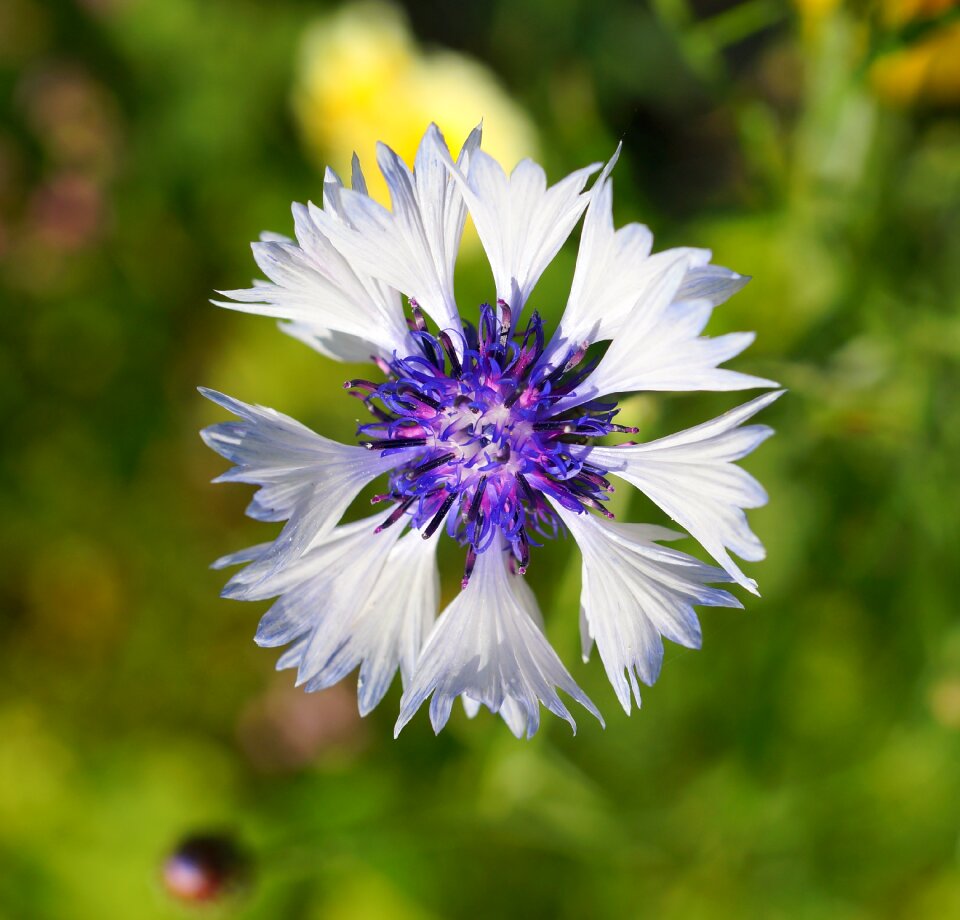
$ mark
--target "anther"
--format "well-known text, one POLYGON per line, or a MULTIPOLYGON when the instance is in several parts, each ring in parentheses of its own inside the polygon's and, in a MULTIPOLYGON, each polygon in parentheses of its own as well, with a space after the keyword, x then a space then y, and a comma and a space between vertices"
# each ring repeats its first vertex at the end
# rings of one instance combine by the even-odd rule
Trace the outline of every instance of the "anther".
POLYGON ((510 307, 506 301, 502 299, 498 299, 497 304, 501 312, 500 322, 501 326, 500 335, 500 346, 505 348, 512 326, 512 312, 510 307))
POLYGON ((410 497, 399 504, 386 520, 380 525, 375 528, 374 533, 378 534, 398 521, 405 513, 414 500, 414 497, 410 497))
POLYGON ((517 387, 503 403, 504 407, 508 409, 513 407, 513 406, 525 391, 527 387, 517 387))
POLYGON ((613 487, 609 480, 600 474, 583 468, 579 474, 579 478, 599 489, 603 491, 613 491, 613 487))
POLYGON ((529 542, 525 530, 522 526, 518 531, 517 538, 518 536, 519 564, 518 571, 520 575, 525 575, 529 561, 529 542))
POLYGON ((423 532, 422 536, 425 540, 431 537, 443 522, 443 521, 457 497, 455 493, 449 493, 443 502, 440 508, 423 532))
POLYGON ((410 298, 408 302, 411 310, 414 326, 419 332, 425 332, 427 328, 425 319, 422 311, 416 299, 410 298))
POLYGON ((589 342, 582 342, 580 346, 570 351, 563 367, 565 371, 571 370, 581 362, 585 356, 589 346, 589 342))
POLYGON ((441 343, 450 363, 452 376, 459 378, 462 373, 462 366, 458 357, 451 338, 449 334, 445 331, 440 331, 439 338, 441 343))
POLYGON ((530 504, 535 506, 537 501, 536 494, 524 475, 521 473, 517 473, 515 477, 520 486, 524 496, 530 504))
POLYGON ((465 563, 464 575, 461 582, 461 587, 466 588, 468 584, 476 563, 477 554, 473 546, 468 547, 465 563))
POLYGON ((397 387, 397 393, 407 396, 432 408, 437 411, 441 411, 443 407, 440 402, 427 395, 415 387, 409 384, 403 384, 397 387))
POLYGON ((375 405, 367 399, 364 399, 364 405, 370 414, 382 422, 387 422, 392 421, 392 417, 387 413, 375 405))
POLYGON ((436 457, 424 463, 413 469, 410 473, 410 477, 415 479, 423 474, 439 467, 443 465, 456 456, 454 452, 447 452, 436 457))
POLYGON ((382 450, 394 448, 426 446, 427 438, 391 438, 389 439, 379 439, 368 441, 361 441, 359 444, 368 450, 382 450))
POLYGON ((615 515, 601 504, 599 501, 591 497, 584 496, 580 498, 581 502, 599 512, 605 517, 609 519, 615 519, 615 515))
POLYGON ((487 476, 483 476, 479 481, 469 507, 467 515, 467 521, 474 522, 478 517, 481 507, 481 503, 487 480, 487 476))

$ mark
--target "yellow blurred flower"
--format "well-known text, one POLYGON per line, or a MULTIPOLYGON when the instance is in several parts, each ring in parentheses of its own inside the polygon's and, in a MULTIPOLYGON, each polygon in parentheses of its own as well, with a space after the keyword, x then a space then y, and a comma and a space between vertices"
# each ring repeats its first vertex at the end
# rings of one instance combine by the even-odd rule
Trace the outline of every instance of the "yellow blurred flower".
POLYGON ((794 4, 800 15, 800 20, 804 37, 808 41, 815 40, 819 35, 822 23, 832 16, 842 4, 842 0, 794 0, 794 4))
POLYGON ((536 155, 536 133, 530 121, 487 68, 457 53, 438 51, 424 54, 417 46, 402 14, 394 7, 380 2, 350 5, 313 26, 304 38, 293 106, 307 145, 320 165, 330 164, 346 177, 354 150, 362 161, 371 196, 387 204, 387 188, 375 165, 376 141, 382 139, 410 163, 427 125, 436 120, 454 152, 481 118, 484 124, 483 148, 509 168, 523 157, 536 155))
POLYGON ((932 686, 928 692, 928 703, 936 720, 942 725, 950 729, 960 730, 960 676, 951 676, 940 680, 932 686))
POLYGON ((870 76, 873 87, 879 97, 892 104, 907 105, 922 102, 937 104, 951 104, 960 102, 960 21, 946 25, 905 48, 884 55, 872 66, 870 76))
POLYGON ((887 32, 895 33, 915 23, 926 23, 932 27, 920 37, 879 57, 869 68, 869 78, 872 90, 877 97, 892 105, 906 106, 922 103, 944 105, 960 102, 960 22, 954 16, 940 24, 935 21, 960 7, 960 0, 881 0, 870 8, 876 16, 872 18, 863 15, 863 8, 848 0, 793 0, 799 13, 805 39, 815 42, 821 35, 824 26, 846 18, 863 32, 864 53, 887 32))
POLYGON ((931 18, 944 14, 957 5, 957 0, 884 0, 882 7, 883 20, 889 25, 898 26, 917 20, 931 18))
POLYGON ((833 13, 841 4, 842 0, 795 0, 795 4, 802 17, 814 20, 823 18, 833 13))

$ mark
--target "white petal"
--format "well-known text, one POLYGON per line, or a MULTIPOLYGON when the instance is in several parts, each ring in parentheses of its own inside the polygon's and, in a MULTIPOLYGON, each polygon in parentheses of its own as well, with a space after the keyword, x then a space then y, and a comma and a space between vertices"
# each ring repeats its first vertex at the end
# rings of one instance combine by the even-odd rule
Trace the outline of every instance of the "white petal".
POLYGON ((676 299, 688 273, 688 259, 682 254, 664 263, 645 289, 643 298, 622 325, 596 370, 578 389, 577 393, 557 403, 557 412, 594 398, 618 392, 645 391, 734 390, 778 385, 772 381, 720 368, 719 364, 737 355, 753 341, 753 333, 736 333, 711 339, 699 336, 710 317, 713 307, 709 300, 682 301, 676 299))
MULTIPOLYGON (((509 580, 516 599, 537 626, 540 631, 544 632, 544 621, 535 596, 526 579, 519 575, 511 575, 509 580)), ((526 717, 523 707, 515 700, 510 697, 506 697, 500 709, 499 714, 515 736, 521 739, 526 729, 526 717)), ((464 694, 462 700, 465 711, 469 718, 475 718, 483 704, 464 694)))
POLYGON ((278 658, 276 665, 276 671, 284 670, 292 668, 298 668, 304 652, 310 640, 310 634, 307 633, 287 648, 285 652, 278 658))
POLYGON ((464 694, 461 698, 466 715, 472 719, 477 716, 481 708, 481 703, 464 694))
POLYGON ((751 280, 749 276, 745 276, 724 267, 714 265, 690 266, 677 295, 677 300, 708 300, 714 307, 724 302, 740 290, 751 280))
POLYGON ((403 687, 409 685, 420 652, 438 613, 439 601, 439 576, 436 560, 436 551, 440 530, 425 541, 419 531, 411 531, 400 540, 392 551, 364 611, 354 625, 351 646, 355 655, 362 660, 358 688, 358 701, 361 714, 366 715, 381 701, 399 667, 403 687))
POLYGON ((516 599, 541 632, 545 632, 545 623, 536 597, 526 578, 521 575, 511 575, 509 582, 516 599))
POLYGON ((738 426, 779 397, 783 391, 776 391, 757 398, 707 423, 649 443, 615 448, 597 447, 584 452, 596 465, 633 484, 697 539, 736 581, 753 593, 758 593, 755 581, 746 577, 729 555, 728 548, 746 561, 757 561, 764 557, 763 546, 749 528, 743 509, 762 506, 767 500, 767 494, 756 480, 733 462, 749 454, 773 432, 764 425, 738 426))
POLYGON ((351 163, 351 188, 355 191, 361 194, 368 195, 368 189, 359 158, 354 152, 351 163))
MULTIPOLYGON (((380 515, 338 528, 317 546, 253 591, 248 591, 244 599, 254 600, 279 594, 279 598, 262 618, 255 639, 260 646, 275 647, 293 643, 277 667, 297 667, 297 685, 305 684, 308 691, 323 689, 336 683, 360 665, 368 655, 377 656, 377 650, 368 644, 369 627, 363 635, 363 618, 377 615, 368 608, 385 573, 389 556, 396 550, 400 525, 376 533, 376 528, 390 514, 389 510, 380 515)), ((383 688, 384 692, 397 668, 395 664, 383 688)))
POLYGON ((539 728, 539 702, 575 726, 574 720, 554 689, 562 689, 600 719, 599 713, 567 671, 515 592, 501 551, 496 544, 479 555, 471 580, 438 620, 419 659, 412 682, 404 692, 395 734, 399 733, 431 693, 430 716, 435 732, 439 732, 447 721, 454 701, 462 694, 496 713, 509 706, 504 716, 512 728, 517 722, 517 712, 522 713, 522 728, 528 738, 539 728))
MULTIPOLYGON (((447 300, 453 305, 448 319, 459 330, 459 319, 453 294, 455 264, 466 220, 467 210, 461 192, 450 176, 446 164, 449 154, 445 141, 436 125, 432 124, 428 129, 418 149, 414 164, 414 174, 418 200, 430 246, 438 262, 438 272, 447 300)), ((470 159, 481 146, 481 127, 477 126, 470 134, 462 146, 458 160, 468 171, 470 159)))
POLYGON ((750 345, 755 337, 753 333, 736 333, 710 338, 699 336, 714 309, 708 300, 673 302, 663 313, 660 322, 642 334, 627 325, 614 340, 596 373, 586 384, 598 394, 628 391, 679 391, 702 390, 725 391, 777 386, 774 381, 724 369, 718 365, 736 356, 750 345))
POLYGON ((578 514, 552 503, 578 543, 583 557, 581 607, 585 658, 594 639, 609 678, 627 714, 631 707, 631 688, 638 707, 640 703, 638 679, 650 686, 658 677, 663 657, 663 637, 689 648, 700 648, 702 632, 692 605, 740 607, 740 602, 726 591, 708 587, 708 583, 731 581, 723 570, 700 562, 692 556, 658 545, 655 540, 674 539, 683 536, 660 527, 612 523, 588 513, 578 514))
POLYGON ((616 337, 636 305, 648 297, 648 289, 667 266, 683 257, 687 259, 687 272, 675 295, 680 300, 706 299, 716 306, 741 288, 749 279, 722 267, 709 265, 710 250, 682 248, 668 250, 651 256, 653 238, 648 228, 639 224, 629 224, 615 231, 612 210, 612 179, 600 179, 593 188, 585 218, 571 291, 554 339, 547 348, 544 360, 562 360, 568 348, 616 337))
MULTIPOLYGON (((359 355, 363 361, 374 355, 390 358, 396 350, 409 354, 411 345, 397 292, 355 269, 337 250, 321 230, 314 211, 299 203, 292 207, 297 240, 292 241, 275 234, 263 234, 261 242, 253 244, 254 258, 271 283, 257 282, 249 289, 221 292, 235 302, 214 301, 218 306, 288 320, 295 324, 296 336, 309 342, 311 337, 326 345, 317 349, 340 360, 345 342, 351 343, 346 353, 350 360, 359 355)), ((328 183, 337 184, 340 180, 328 175, 328 183)))
MULTIPOLYGON (((404 685, 409 681, 421 648, 437 614, 439 587, 436 559, 437 533, 425 541, 417 530, 400 537, 401 523, 378 533, 377 528, 393 511, 389 508, 379 515, 334 529, 297 560, 252 585, 232 582, 226 593, 238 599, 257 600, 280 596, 262 619, 255 637, 258 644, 269 648, 293 643, 278 661, 277 669, 298 668, 297 682, 311 692, 331 686, 359 666, 358 705, 362 716, 368 714, 382 699, 399 667, 404 685)), ((251 560, 262 546, 220 560, 224 565, 251 560)))
MULTIPOLYGON (((455 263, 466 214, 462 196, 444 166, 449 154, 444 139, 435 125, 430 126, 422 139, 412 172, 397 154, 383 144, 378 145, 378 161, 391 193, 392 211, 385 209, 362 192, 346 190, 336 183, 324 183, 325 210, 310 208, 319 227, 355 268, 384 281, 416 300, 441 328, 461 329, 453 288, 455 263)), ((481 137, 478 128, 467 138, 458 160, 467 168, 481 137)))
MULTIPOLYGON (((294 240, 283 234, 270 231, 262 231, 259 238, 263 242, 269 242, 292 243, 294 240)), ((265 285, 268 283, 260 281, 260 282, 255 281, 254 286, 265 285)))
POLYGON ((252 483, 261 485, 248 511, 256 519, 288 521, 273 545, 235 579, 237 583, 251 584, 301 555, 313 541, 321 538, 334 527, 352 501, 366 484, 409 458, 409 451, 403 450, 384 455, 358 446, 344 445, 320 436, 293 419, 273 410, 244 403, 202 387, 201 394, 239 417, 242 421, 221 423, 204 429, 200 434, 208 446, 236 465, 215 480, 252 483))
POLYGON ((272 545, 271 541, 249 547, 221 557, 211 564, 210 568, 214 570, 219 570, 233 566, 247 564, 256 560, 269 550, 272 545))
POLYGON ((568 346, 610 338, 639 299, 650 271, 648 267, 653 238, 648 228, 635 223, 615 231, 612 214, 612 182, 607 180, 595 185, 584 221, 575 271, 568 300, 553 343, 547 350, 546 359, 568 346))
POLYGON ((265 647, 282 646, 313 630, 343 598, 349 598, 354 616, 361 609, 372 591, 380 571, 400 535, 400 527, 387 528, 377 534, 376 529, 390 513, 389 509, 377 515, 337 527, 316 542, 308 552, 254 584, 236 583, 236 590, 226 592, 235 599, 257 601, 273 597, 280 598, 262 619, 256 635, 256 642, 265 647))
MULTIPOLYGON (((529 159, 521 161, 508 178, 499 163, 479 149, 471 158, 468 175, 448 162, 449 167, 459 183, 491 266, 498 297, 510 304, 515 318, 519 315, 536 283, 567 238, 586 207, 591 196, 582 192, 588 178, 602 165, 597 163, 576 171, 548 189, 543 168, 529 159)), ((608 172, 616 159, 616 154, 607 167, 608 172)))
POLYGON ((366 338, 330 330, 313 323, 303 322, 280 322, 277 327, 284 333, 302 342, 326 357, 346 363, 362 363, 368 361, 375 355, 389 359, 393 356, 380 348, 375 348, 366 338))

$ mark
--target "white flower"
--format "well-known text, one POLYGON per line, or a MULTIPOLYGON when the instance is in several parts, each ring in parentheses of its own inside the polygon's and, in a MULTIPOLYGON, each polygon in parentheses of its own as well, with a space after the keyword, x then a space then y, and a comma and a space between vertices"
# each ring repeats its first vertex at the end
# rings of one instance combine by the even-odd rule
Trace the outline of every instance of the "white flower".
POLYGON ((528 606, 531 596, 520 596, 514 582, 521 577, 509 573, 502 547, 496 546, 480 554, 473 578, 440 617, 421 654, 414 677, 402 697, 396 735, 431 694, 430 717, 436 733, 447 723, 454 701, 461 695, 474 704, 483 704, 494 713, 501 713, 515 735, 531 737, 539 727, 539 702, 569 722, 575 731, 575 721, 554 689, 561 688, 600 720, 599 712, 574 681, 543 634, 528 606))
POLYGON ((455 162, 434 125, 421 142, 412 170, 382 144, 377 159, 393 199, 391 211, 371 200, 356 160, 350 189, 328 170, 322 206, 293 205, 295 240, 266 234, 253 253, 269 281, 228 293, 223 306, 280 318, 285 330, 335 360, 373 359, 383 380, 352 380, 348 386, 373 417, 358 429, 359 447, 333 443, 284 415, 204 390, 205 395, 240 418, 205 429, 205 442, 236 465, 220 478, 260 485, 247 513, 263 521, 287 521, 276 540, 224 557, 216 566, 245 565, 228 583, 224 595, 249 600, 276 598, 256 634, 261 646, 288 646, 277 667, 297 669, 297 682, 312 691, 329 686, 359 668, 359 707, 364 715, 380 702, 398 669, 404 686, 397 733, 427 700, 436 732, 445 724, 458 697, 471 717, 483 706, 501 715, 515 736, 531 736, 539 726, 541 705, 575 725, 559 690, 601 718, 550 646, 536 600, 523 578, 536 541, 569 529, 582 552, 581 635, 585 660, 594 642, 624 710, 660 674, 664 638, 693 649, 702 642, 695 606, 741 606, 735 596, 710 584, 735 582, 756 594, 756 585, 730 557, 759 561, 764 553, 743 512, 767 501, 759 483, 735 464, 772 433, 766 426, 742 424, 781 394, 769 393, 702 425, 649 443, 598 446, 596 437, 638 430, 614 424, 616 394, 633 391, 740 390, 776 384, 720 366, 752 342, 748 332, 709 338, 701 335, 713 311, 748 279, 711 263, 708 250, 682 248, 653 254, 650 230, 635 223, 616 230, 612 219, 612 158, 587 191, 596 163, 549 187, 541 167, 524 160, 509 175, 481 149, 479 128, 470 134, 455 162), (468 211, 472 216, 493 271, 497 305, 482 304, 473 324, 463 324, 453 289, 457 251, 468 211), (611 490, 609 474, 632 483, 699 542, 722 569, 660 544, 685 535, 656 526, 612 523, 604 504, 611 490), (537 281, 582 216, 585 223, 565 314, 548 342, 538 313, 525 310, 537 281), (467 548, 462 589, 440 616, 436 547, 443 533, 467 548), (374 500, 390 503, 371 518, 343 525, 341 519, 365 485, 386 474, 386 490, 374 500), (596 367, 584 360, 590 345, 611 342, 596 367))

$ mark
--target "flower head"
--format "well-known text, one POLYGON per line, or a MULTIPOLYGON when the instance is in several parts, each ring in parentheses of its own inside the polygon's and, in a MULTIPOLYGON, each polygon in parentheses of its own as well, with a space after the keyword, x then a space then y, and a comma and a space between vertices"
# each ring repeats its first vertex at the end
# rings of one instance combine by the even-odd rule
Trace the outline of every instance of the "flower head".
POLYGON ((206 428, 205 441, 235 465, 220 478, 260 485, 247 513, 260 520, 287 521, 276 540, 223 558, 217 566, 245 564, 224 589, 226 596, 250 600, 276 598, 255 636, 261 646, 287 646, 277 667, 297 669, 297 681, 312 690, 328 687, 359 667, 359 706, 364 715, 379 703, 399 669, 404 686, 398 732, 429 697, 433 728, 442 729, 458 696, 471 716, 482 705, 501 716, 518 737, 538 730, 540 703, 575 725, 558 689, 600 716, 549 645, 535 597, 522 578, 539 544, 569 530, 583 553, 581 632, 585 660, 595 643, 624 709, 659 675, 664 639, 698 648, 701 630, 693 606, 741 606, 735 596, 711 584, 735 582, 756 594, 756 587, 729 555, 755 562, 764 554, 743 513, 767 500, 760 484, 735 464, 772 432, 764 426, 742 424, 780 394, 767 394, 703 425, 649 443, 598 444, 596 439, 639 432, 617 422, 617 394, 631 391, 735 390, 776 385, 720 366, 752 342, 752 334, 701 336, 712 310, 748 280, 711 262, 706 250, 678 249, 652 254, 652 236, 640 224, 615 229, 612 218, 612 161, 581 169, 551 187, 537 164, 523 160, 509 176, 481 149, 479 128, 471 133, 455 161, 434 125, 419 145, 413 169, 382 144, 377 159, 393 200, 390 211, 371 199, 356 159, 350 189, 328 170, 322 207, 293 205, 296 240, 270 236, 253 245, 255 258, 270 281, 228 294, 223 306, 281 318, 282 328, 335 360, 371 359, 376 373, 344 385, 371 413, 354 446, 334 443, 275 411, 202 391, 240 419, 206 428), (615 476, 637 487, 702 544, 720 568, 661 544, 684 535, 660 527, 614 523, 607 506, 615 476), (552 337, 527 302, 540 276, 582 216, 584 221, 577 264, 564 316, 552 337), (491 264, 497 295, 463 319, 453 289, 454 264, 468 209, 491 264), (461 591, 439 617, 436 546, 444 536, 465 548, 461 591), (345 525, 340 519, 363 488, 379 477, 385 482, 373 517, 345 525))

